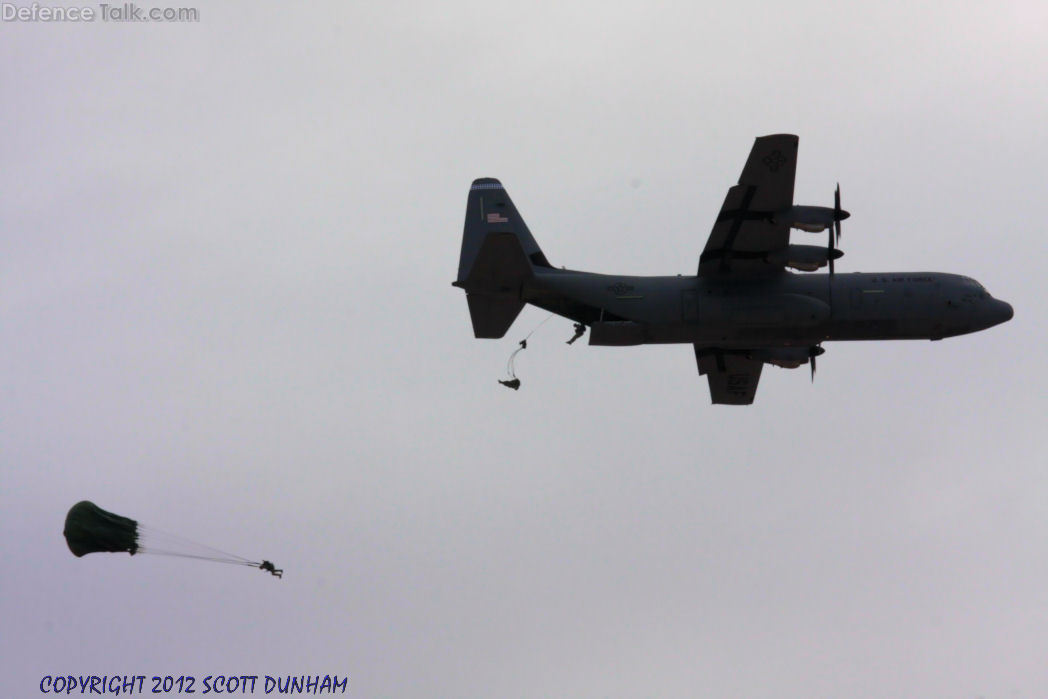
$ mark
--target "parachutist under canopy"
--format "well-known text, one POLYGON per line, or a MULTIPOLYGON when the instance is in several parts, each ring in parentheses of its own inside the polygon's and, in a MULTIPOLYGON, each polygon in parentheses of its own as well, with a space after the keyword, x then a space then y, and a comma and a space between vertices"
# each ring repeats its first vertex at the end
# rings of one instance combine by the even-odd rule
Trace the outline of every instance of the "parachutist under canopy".
POLYGON ((574 336, 565 343, 571 345, 585 333, 586 329, 585 324, 581 323, 574 323, 574 336))
POLYGON ((89 501, 81 501, 71 507, 67 515, 63 532, 70 551, 77 557, 100 552, 126 552, 132 555, 144 553, 209 561, 259 568, 277 577, 282 577, 283 570, 276 568, 272 562, 265 560, 259 562, 175 535, 166 533, 150 527, 144 527, 135 520, 106 511, 89 501))
POLYGON ((263 560, 259 566, 260 570, 267 571, 278 578, 282 578, 283 570, 275 568, 274 564, 267 560, 263 560))

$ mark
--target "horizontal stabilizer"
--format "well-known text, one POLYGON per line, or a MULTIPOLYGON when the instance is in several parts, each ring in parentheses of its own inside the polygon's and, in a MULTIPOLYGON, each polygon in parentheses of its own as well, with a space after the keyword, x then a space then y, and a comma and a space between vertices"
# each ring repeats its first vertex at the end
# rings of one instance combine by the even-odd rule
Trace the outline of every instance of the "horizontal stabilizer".
POLYGON ((467 293, 467 299, 475 337, 492 339, 503 338, 525 304, 517 298, 504 295, 482 294, 467 293))

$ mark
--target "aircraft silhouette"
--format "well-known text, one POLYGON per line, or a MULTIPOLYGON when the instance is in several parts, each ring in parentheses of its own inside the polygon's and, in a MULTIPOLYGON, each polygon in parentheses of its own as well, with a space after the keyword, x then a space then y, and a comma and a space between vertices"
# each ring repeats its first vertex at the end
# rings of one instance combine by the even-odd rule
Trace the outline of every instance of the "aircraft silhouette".
POLYGON ((979 331, 1012 319, 1013 309, 1008 303, 993 298, 976 280, 964 276, 934 272, 834 273, 834 260, 839 259, 840 222, 850 215, 840 207, 839 185, 833 207, 793 205, 798 136, 782 134, 756 138, 737 185, 730 188, 700 258, 696 276, 629 276, 600 274, 553 268, 544 255, 499 180, 489 178, 476 179, 470 187, 457 280, 452 284, 465 290, 476 338, 502 338, 526 302, 567 318, 589 329, 589 345, 618 346, 661 343, 692 343, 700 375, 707 376, 713 404, 752 404, 764 363, 792 369, 808 363, 814 379, 815 363, 825 341, 918 339, 933 340, 979 331), (791 228, 813 233, 828 231, 827 247, 789 243, 791 228), (809 272, 828 266, 829 274, 795 274, 786 268, 809 272))

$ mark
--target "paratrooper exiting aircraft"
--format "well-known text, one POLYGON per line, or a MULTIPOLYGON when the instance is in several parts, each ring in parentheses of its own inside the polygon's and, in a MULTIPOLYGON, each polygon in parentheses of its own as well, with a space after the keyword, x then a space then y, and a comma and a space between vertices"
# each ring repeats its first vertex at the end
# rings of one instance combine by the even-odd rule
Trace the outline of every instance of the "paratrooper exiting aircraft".
POLYGON ((453 284, 465 290, 476 338, 503 338, 526 302, 576 322, 577 333, 589 329, 589 345, 622 346, 655 343, 687 343, 693 345, 700 375, 706 375, 714 404, 752 404, 764 363, 792 369, 808 363, 814 379, 815 363, 825 341, 922 339, 933 340, 980 331, 1013 318, 1011 305, 993 298, 979 283, 968 277, 938 272, 834 273, 834 260, 839 259, 840 222, 850 215, 840 207, 839 186, 833 207, 793 205, 798 136, 782 134, 756 138, 737 185, 730 188, 699 260, 697 276, 620 276, 554 268, 544 255, 499 180, 488 178, 475 180, 470 188, 457 279, 453 284), (789 243, 791 228, 811 233, 829 232, 827 247, 789 243), (786 269, 812 272, 827 266, 829 274, 794 274, 786 269))

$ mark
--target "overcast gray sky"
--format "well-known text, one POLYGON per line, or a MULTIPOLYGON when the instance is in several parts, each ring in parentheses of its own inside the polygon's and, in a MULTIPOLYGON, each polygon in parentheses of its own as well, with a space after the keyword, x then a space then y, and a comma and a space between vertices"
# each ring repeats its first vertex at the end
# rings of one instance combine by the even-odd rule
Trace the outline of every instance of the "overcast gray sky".
POLYGON ((199 23, 0 23, 0 275, 2 467, 0 474, 0 696, 35 697, 44 674, 348 674, 353 696, 1046 697, 1048 689, 1048 533, 1045 182, 1048 159, 1048 4, 1030 2, 726 3, 230 3, 201 5, 199 23), (453 287, 468 184, 478 176, 500 177, 553 265, 639 274, 692 273, 714 218, 758 134, 800 134, 796 202, 829 205, 838 180, 848 210, 838 271, 944 271, 972 275, 1015 307, 1015 320, 986 332, 939 342, 828 344, 813 385, 806 370, 766 369, 754 407, 712 406, 689 347, 601 348, 566 344, 572 324, 557 318, 541 326, 516 364, 525 386, 515 394, 496 385, 514 345, 546 317, 529 308, 502 341, 473 340, 464 295, 453 287), (283 581, 249 569, 153 556, 71 555, 60 535, 67 508, 82 498, 166 530, 285 567, 283 581))

